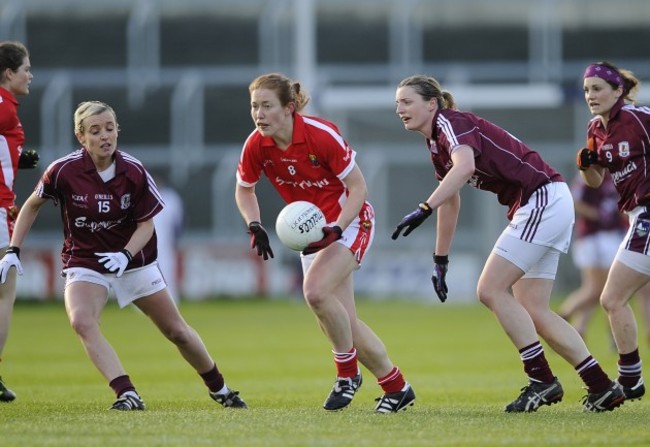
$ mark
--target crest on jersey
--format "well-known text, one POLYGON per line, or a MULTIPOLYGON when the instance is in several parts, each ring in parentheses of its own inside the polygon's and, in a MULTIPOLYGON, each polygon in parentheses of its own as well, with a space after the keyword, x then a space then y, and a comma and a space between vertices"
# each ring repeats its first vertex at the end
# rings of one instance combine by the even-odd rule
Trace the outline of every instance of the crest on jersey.
POLYGON ((623 141, 618 143, 618 149, 620 158, 621 157, 629 157, 630 153, 630 146, 628 141, 623 141))
POLYGON ((315 154, 309 154, 308 157, 310 161, 313 166, 319 166, 320 164, 315 154))
POLYGON ((129 208, 131 204, 131 194, 126 194, 120 197, 120 205, 122 210, 125 210, 129 208))
POLYGON ((650 231, 650 221, 640 220, 637 223, 635 230, 635 234, 640 237, 645 237, 650 231))

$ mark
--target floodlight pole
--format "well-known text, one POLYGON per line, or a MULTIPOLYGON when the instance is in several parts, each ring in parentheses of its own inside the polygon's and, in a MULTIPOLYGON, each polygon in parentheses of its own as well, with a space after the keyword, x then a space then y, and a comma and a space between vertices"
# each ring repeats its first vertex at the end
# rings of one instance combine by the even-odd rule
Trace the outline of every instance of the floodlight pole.
POLYGON ((294 0, 294 59, 296 78, 302 84, 309 88, 311 92, 313 101, 309 102, 310 108, 309 113, 318 114, 316 109, 317 103, 315 96, 319 87, 318 83, 316 66, 317 62, 316 31, 316 17, 315 4, 314 0, 294 0))

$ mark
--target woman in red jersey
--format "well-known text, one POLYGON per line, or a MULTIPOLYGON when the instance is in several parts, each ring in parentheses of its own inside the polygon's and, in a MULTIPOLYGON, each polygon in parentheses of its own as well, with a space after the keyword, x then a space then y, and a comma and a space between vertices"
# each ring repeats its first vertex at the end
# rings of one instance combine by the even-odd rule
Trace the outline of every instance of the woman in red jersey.
MULTIPOLYGON (((16 97, 28 95, 30 83, 33 78, 28 50, 22 43, 13 41, 0 42, 0 211, 0 249, 4 250, 8 247, 18 210, 15 201, 15 195, 13 188, 18 169, 36 167, 38 156, 34 150, 24 150, 25 136, 23 127, 17 113, 19 105, 16 97)), ((0 285, 0 357, 1 357, 8 333, 16 292, 16 273, 12 272, 5 283, 0 285)), ((0 378, 0 402, 14 401, 16 394, 7 389, 0 378)))
POLYGON ((69 320, 94 365, 109 383, 117 398, 111 409, 126 411, 143 410, 145 406, 113 348, 101 332, 100 315, 107 302, 109 290, 113 289, 120 308, 132 303, 139 308, 178 349, 183 357, 199 374, 208 388, 210 397, 225 407, 247 408, 237 391, 230 390, 198 334, 185 322, 172 299, 157 263, 157 243, 153 218, 164 206, 154 181, 139 161, 117 147, 118 125, 115 113, 109 105, 95 101, 80 103, 74 114, 75 135, 83 148, 51 163, 19 213, 10 245, 0 263, 0 282, 5 282, 13 266, 21 274, 20 248, 41 207, 49 200, 60 206, 64 233, 62 256, 65 285, 64 301, 69 320))
POLYGON ((398 368, 390 361, 383 342, 356 314, 352 273, 357 270, 374 236, 374 210, 366 200, 367 188, 363 175, 355 160, 356 153, 351 149, 334 124, 318 117, 300 115, 309 98, 300 84, 279 73, 259 76, 249 85, 251 115, 256 128, 245 142, 237 172, 236 202, 251 235, 251 244, 265 260, 273 256, 268 236, 262 224, 255 186, 264 173, 286 203, 302 200, 314 203, 322 210, 328 223, 323 230, 323 239, 308 246, 301 254, 304 275, 303 292, 306 301, 331 344, 337 371, 335 384, 324 404, 325 410, 339 410, 350 404, 362 381, 357 359, 375 376, 384 393, 379 399, 374 411, 381 413, 398 412, 413 404, 416 396, 398 368))
POLYGON ((432 77, 417 75, 401 80, 396 91, 396 113, 407 130, 418 132, 424 136, 440 184, 417 209, 403 218, 392 235, 395 240, 403 230, 406 237, 437 209, 437 226, 432 283, 439 298, 444 301, 447 296, 446 274, 448 266, 448 255, 456 227, 460 206, 459 192, 464 183, 496 194, 499 202, 508 207, 509 224, 497 241, 479 279, 477 293, 479 300, 491 310, 519 352, 529 382, 518 398, 506 406, 505 412, 530 412, 559 401, 563 398, 562 386, 552 372, 539 339, 540 335, 560 355, 574 367, 588 388, 584 403, 585 411, 606 411, 619 406, 624 400, 622 388, 610 379, 590 353, 579 335, 572 326, 550 309, 550 300, 560 254, 568 250, 574 219, 573 201, 568 186, 562 177, 535 152, 503 129, 474 114, 457 110, 453 94, 442 90, 440 84, 432 77))
POLYGON ((635 107, 634 98, 639 86, 639 81, 630 71, 619 69, 608 61, 588 65, 583 76, 583 84, 585 99, 590 111, 594 116, 589 123, 587 137, 588 145, 577 153, 577 165, 587 186, 597 187, 602 183, 605 171, 609 171, 619 196, 618 209, 629 216, 629 229, 620 245, 599 301, 607 313, 619 356, 617 381, 622 385, 627 399, 632 400, 642 397, 645 391, 638 345, 637 324, 629 302, 634 293, 650 281, 650 175, 647 170, 650 159, 650 107, 635 107))

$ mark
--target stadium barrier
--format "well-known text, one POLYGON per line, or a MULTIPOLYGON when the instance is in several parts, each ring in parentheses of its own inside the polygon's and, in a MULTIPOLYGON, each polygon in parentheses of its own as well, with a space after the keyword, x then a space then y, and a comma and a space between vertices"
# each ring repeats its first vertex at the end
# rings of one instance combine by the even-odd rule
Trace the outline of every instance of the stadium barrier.
MULTIPOLYGON (((301 296, 301 269, 298 255, 281 246, 277 239, 272 243, 275 250, 275 259, 264 262, 254 251, 249 249, 247 244, 219 243, 211 241, 194 241, 182 244, 182 248, 177 252, 177 265, 178 285, 182 300, 200 300, 214 298, 280 297, 301 296)), ((427 253, 414 254, 410 251, 387 250, 376 246, 365 259, 361 268, 355 274, 355 287, 359 295, 379 299, 398 297, 406 299, 437 301, 430 280, 432 264, 431 256, 427 253)), ((64 282, 61 273, 60 249, 58 245, 50 247, 40 246, 36 248, 25 247, 21 254, 24 274, 18 278, 17 297, 22 300, 51 300, 62 299, 64 282)), ((475 285, 480 274, 481 262, 476 255, 459 253, 453 256, 453 263, 448 275, 451 301, 464 302, 473 299, 475 285)))

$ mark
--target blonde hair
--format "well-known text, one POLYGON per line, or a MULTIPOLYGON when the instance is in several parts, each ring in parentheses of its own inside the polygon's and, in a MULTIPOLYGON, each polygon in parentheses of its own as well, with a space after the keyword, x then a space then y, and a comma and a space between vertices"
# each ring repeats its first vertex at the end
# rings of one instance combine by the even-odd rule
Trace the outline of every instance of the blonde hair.
POLYGON ((294 103, 296 112, 300 112, 306 106, 310 99, 309 95, 302 88, 299 82, 294 81, 280 73, 270 73, 258 77, 251 82, 249 86, 249 93, 252 93, 254 90, 263 89, 274 91, 278 97, 282 106, 285 107, 290 103, 294 103))
POLYGON ((457 107, 453 95, 449 92, 442 89, 439 82, 435 78, 424 75, 414 75, 404 79, 398 84, 398 88, 409 86, 413 88, 424 100, 428 101, 434 98, 437 100, 438 106, 441 109, 456 109, 457 107))
POLYGON ((81 103, 80 103, 74 113, 74 128, 75 134, 82 134, 85 132, 84 121, 87 117, 98 115, 107 111, 111 113, 117 125, 117 119, 114 110, 108 105, 100 101, 86 101, 81 103))

